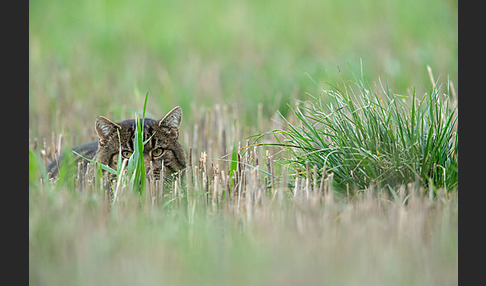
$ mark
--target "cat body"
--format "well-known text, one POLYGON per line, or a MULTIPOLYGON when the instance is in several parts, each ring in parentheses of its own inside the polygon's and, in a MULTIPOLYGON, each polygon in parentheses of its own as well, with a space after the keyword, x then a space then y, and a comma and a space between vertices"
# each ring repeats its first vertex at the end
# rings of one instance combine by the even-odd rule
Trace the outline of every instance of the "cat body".
MULTIPOLYGON (((169 112, 161 120, 156 120, 149 118, 145 118, 143 123, 143 140, 147 141, 144 147, 143 153, 145 169, 149 178, 160 179, 162 168, 164 178, 168 178, 173 174, 185 168, 186 164, 186 158, 182 146, 178 140, 179 132, 179 128, 182 118, 182 111, 181 107, 177 106, 169 112)), ((122 158, 130 158, 134 151, 134 143, 136 124, 136 119, 130 119, 118 122, 114 122, 107 118, 102 116, 97 116, 95 123, 95 129, 98 136, 98 141, 94 141, 86 144, 75 147, 72 150, 85 157, 110 167, 116 170, 121 146, 121 152, 122 158)), ((58 161, 54 160, 48 167, 48 171, 52 177, 57 176, 59 165, 62 160, 62 156, 58 161)), ((80 162, 85 170, 88 161, 77 155, 75 162, 80 162)))

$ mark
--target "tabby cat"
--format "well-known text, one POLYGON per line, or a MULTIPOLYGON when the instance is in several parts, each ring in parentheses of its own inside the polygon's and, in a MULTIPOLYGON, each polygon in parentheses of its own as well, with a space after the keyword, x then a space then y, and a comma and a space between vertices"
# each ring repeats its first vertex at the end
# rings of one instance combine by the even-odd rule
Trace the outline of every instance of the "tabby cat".
MULTIPOLYGON (((182 146, 178 140, 179 132, 179 128, 182 118, 182 108, 178 106, 169 111, 161 120, 145 118, 143 129, 143 141, 149 139, 144 146, 143 156, 145 168, 149 178, 160 179, 160 174, 163 164, 164 174, 164 178, 168 178, 173 174, 185 168, 186 164, 186 158, 182 146)), ((95 123, 95 129, 99 139, 95 141, 73 148, 74 151, 85 157, 116 169, 119 155, 119 148, 121 144, 121 154, 123 158, 130 158, 134 150, 134 143, 136 120, 130 119, 119 122, 114 122, 107 118, 102 116, 97 116, 95 123)), ((47 169, 51 178, 57 176, 61 159, 52 161, 47 169)), ((88 161, 76 155, 76 162, 80 162, 85 170, 88 161)))

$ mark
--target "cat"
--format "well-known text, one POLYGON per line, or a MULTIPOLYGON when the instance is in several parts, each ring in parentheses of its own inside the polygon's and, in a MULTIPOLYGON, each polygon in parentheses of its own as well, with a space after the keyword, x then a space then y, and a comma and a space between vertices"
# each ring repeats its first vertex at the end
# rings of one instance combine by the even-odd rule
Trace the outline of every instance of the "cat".
MULTIPOLYGON (((186 166, 186 157, 182 145, 178 140, 179 134, 179 129, 182 118, 182 109, 179 105, 170 110, 161 120, 156 120, 149 118, 144 118, 143 135, 143 141, 147 140, 143 151, 144 163, 146 172, 149 178, 159 180, 163 164, 163 175, 165 179, 170 178, 173 174, 183 170, 186 166)), ((134 140, 136 123, 136 119, 130 119, 119 122, 115 122, 103 116, 98 116, 95 121, 95 130, 98 137, 98 141, 94 141, 80 146, 74 147, 72 150, 85 157, 110 167, 116 171, 119 154, 120 144, 122 158, 130 158, 134 151, 134 140)), ((63 157, 58 160, 53 160, 49 165, 47 169, 50 178, 55 178, 58 174, 63 157)), ((75 155, 75 163, 81 162, 81 166, 85 171, 88 161, 80 157, 75 155)))

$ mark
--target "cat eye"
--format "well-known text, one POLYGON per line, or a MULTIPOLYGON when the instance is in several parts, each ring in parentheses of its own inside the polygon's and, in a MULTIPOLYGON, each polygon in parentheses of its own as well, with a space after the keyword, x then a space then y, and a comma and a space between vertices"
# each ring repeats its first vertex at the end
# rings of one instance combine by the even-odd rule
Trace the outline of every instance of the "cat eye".
POLYGON ((152 151, 152 156, 154 157, 158 157, 162 155, 163 151, 163 149, 161 148, 157 148, 152 151))
POLYGON ((132 152, 125 150, 124 149, 121 153, 123 157, 129 159, 132 154, 132 152))

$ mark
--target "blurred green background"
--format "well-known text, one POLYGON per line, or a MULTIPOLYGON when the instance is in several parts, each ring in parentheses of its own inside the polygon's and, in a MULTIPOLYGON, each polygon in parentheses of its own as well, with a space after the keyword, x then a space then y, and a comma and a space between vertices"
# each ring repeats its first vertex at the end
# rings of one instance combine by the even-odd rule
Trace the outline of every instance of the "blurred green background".
POLYGON ((192 115, 202 108, 220 104, 230 104, 238 107, 240 119, 250 126, 256 125, 257 104, 263 104, 263 118, 270 118, 278 109, 285 113, 292 99, 307 97, 306 93, 318 96, 319 90, 313 80, 325 88, 325 82, 332 83, 341 79, 340 70, 345 78, 351 79, 348 63, 358 74, 362 60, 365 76, 372 81, 387 77, 393 92, 405 94, 408 88, 415 88, 420 95, 431 87, 426 66, 431 65, 436 79, 439 75, 445 82, 449 76, 457 90, 458 60, 458 12, 457 0, 401 1, 372 0, 362 1, 222 1, 218 0, 204 1, 127 1, 123 0, 47 1, 29 1, 29 124, 31 136, 50 137, 52 132, 70 134, 74 143, 82 143, 83 138, 92 135, 92 123, 97 115, 111 116, 115 120, 133 116, 132 110, 142 109, 144 93, 149 92, 148 115, 159 118, 175 105, 183 106, 186 125, 193 121, 192 115))

